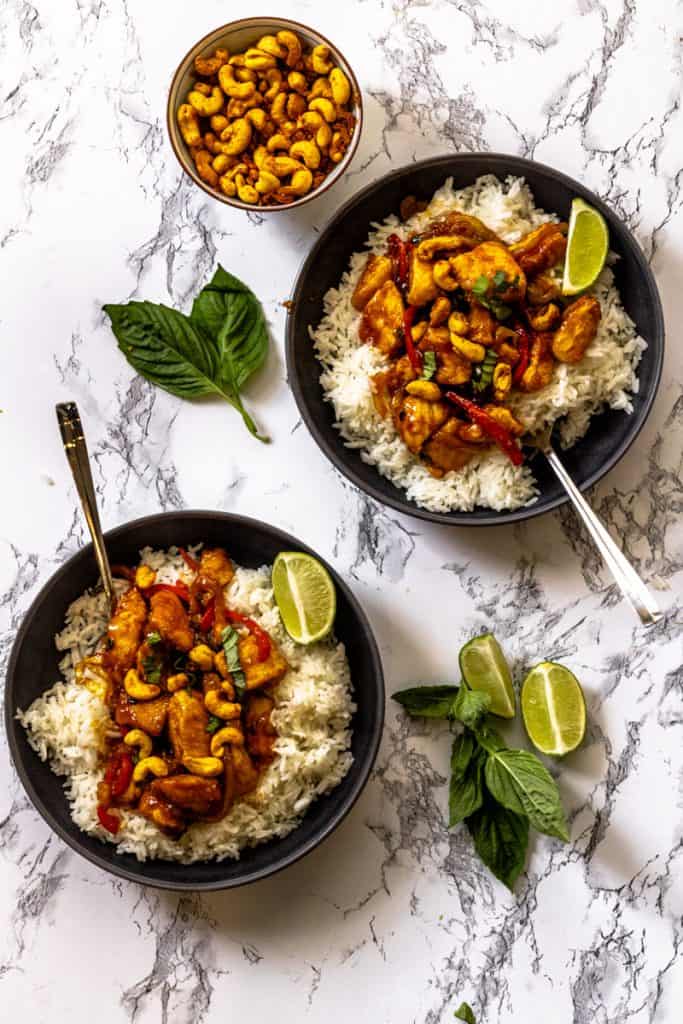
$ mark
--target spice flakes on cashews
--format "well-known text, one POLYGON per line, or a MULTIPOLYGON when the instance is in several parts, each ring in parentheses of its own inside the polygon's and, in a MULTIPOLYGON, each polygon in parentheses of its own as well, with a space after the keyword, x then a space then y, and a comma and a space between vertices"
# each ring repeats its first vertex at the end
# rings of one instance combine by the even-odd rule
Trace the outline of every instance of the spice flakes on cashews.
POLYGON ((202 181, 216 191, 254 206, 287 205, 317 189, 343 158, 351 142, 356 120, 350 109, 353 88, 345 72, 335 64, 328 46, 305 47, 295 32, 283 30, 274 35, 265 35, 245 51, 230 55, 226 49, 217 48, 212 56, 197 57, 193 65, 197 78, 177 112, 177 123, 202 181))

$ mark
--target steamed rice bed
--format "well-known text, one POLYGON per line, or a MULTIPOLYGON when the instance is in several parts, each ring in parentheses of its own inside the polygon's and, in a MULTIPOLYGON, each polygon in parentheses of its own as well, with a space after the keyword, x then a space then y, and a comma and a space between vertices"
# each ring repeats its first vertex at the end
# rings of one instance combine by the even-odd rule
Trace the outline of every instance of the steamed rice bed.
MULTIPOLYGON (((189 862, 239 857, 242 848, 289 834, 298 824, 312 802, 338 785, 351 767, 351 721, 355 706, 352 701, 350 673, 343 645, 332 638, 307 647, 294 643, 283 628, 273 594, 268 566, 254 570, 236 567, 235 575, 226 592, 231 608, 255 619, 277 642, 291 668, 271 691, 275 704, 271 719, 278 733, 275 760, 264 771, 255 790, 237 801, 224 819, 216 823, 192 823, 177 841, 167 837, 151 822, 137 814, 122 810, 123 826, 116 837, 103 829, 97 820, 97 785, 102 777, 103 735, 111 720, 104 701, 74 680, 75 666, 94 649, 109 623, 105 595, 86 593, 68 607, 65 627, 56 638, 57 649, 66 653, 59 666, 64 677, 17 716, 27 730, 30 744, 55 773, 64 777, 64 787, 74 823, 85 832, 116 845, 119 852, 132 854, 142 861, 151 858, 189 862)), ((183 561, 175 548, 167 552, 143 550, 142 561, 156 570, 159 582, 173 582, 183 573, 183 561)))
MULTIPOLYGON (((351 298, 369 252, 385 252, 389 234, 396 233, 404 240, 421 231, 428 222, 455 209, 477 217, 509 244, 545 222, 560 220, 556 215, 536 208, 532 193, 522 178, 508 178, 504 184, 493 176, 484 176, 466 189, 454 190, 451 178, 436 192, 426 210, 403 222, 391 215, 381 224, 373 224, 365 251, 354 254, 338 288, 329 290, 324 297, 325 316, 310 333, 323 369, 320 379, 326 400, 333 404, 337 428, 348 447, 359 450, 360 457, 407 494, 417 505, 434 512, 470 511, 477 505, 499 510, 515 509, 532 502, 538 492, 532 472, 526 465, 516 467, 497 448, 475 458, 461 470, 448 472, 441 480, 433 477, 419 459, 408 450, 391 421, 381 417, 374 406, 369 377, 387 367, 389 361, 371 344, 362 344, 357 333, 361 315, 352 307, 351 298)), ((638 390, 637 366, 645 345, 622 306, 609 264, 588 293, 597 297, 603 314, 597 334, 579 364, 557 364, 551 384, 534 393, 512 395, 508 405, 530 434, 557 421, 562 447, 569 447, 586 433, 591 416, 606 406, 629 413, 633 410, 630 395, 638 390)), ((607 262, 613 264, 616 258, 612 253, 607 262)))

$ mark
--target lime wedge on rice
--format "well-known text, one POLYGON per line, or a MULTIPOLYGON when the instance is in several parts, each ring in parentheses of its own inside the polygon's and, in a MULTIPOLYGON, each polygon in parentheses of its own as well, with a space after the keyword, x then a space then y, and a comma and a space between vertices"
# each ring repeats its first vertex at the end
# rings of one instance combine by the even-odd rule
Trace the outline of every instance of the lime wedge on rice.
POLYGON ((323 638, 332 629, 336 612, 336 594, 334 584, 326 568, 312 556, 301 552, 280 552, 273 563, 272 578, 275 599, 285 628, 292 639, 301 644, 311 644, 323 638))
POLYGON ((575 295, 585 290, 594 284, 603 268, 608 254, 609 236, 607 225, 602 215, 580 198, 575 198, 572 203, 568 233, 568 241, 565 259, 562 289, 564 295, 575 295))
POLYGON ((459 661, 462 675, 469 688, 488 694, 491 700, 489 712, 504 718, 513 718, 515 714, 515 696, 509 667, 502 650, 494 636, 489 633, 473 638, 460 650, 459 661))
POLYGON ((521 692, 521 706, 525 727, 530 739, 536 748, 546 755, 562 756, 576 749, 584 738, 586 723, 586 710, 584 696, 580 685, 573 673, 558 663, 542 662, 530 671, 524 681, 521 692))

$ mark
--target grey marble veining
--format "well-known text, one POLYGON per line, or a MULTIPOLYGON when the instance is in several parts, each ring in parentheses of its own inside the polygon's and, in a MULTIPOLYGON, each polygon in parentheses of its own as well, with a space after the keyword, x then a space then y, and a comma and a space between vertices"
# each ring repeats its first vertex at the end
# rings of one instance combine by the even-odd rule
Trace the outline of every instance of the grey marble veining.
POLYGON ((212 507, 258 515, 295 532, 335 562, 363 601, 380 642, 390 692, 414 682, 453 680, 459 644, 482 627, 496 631, 517 672, 544 657, 564 660, 586 685, 590 724, 585 747, 554 768, 571 825, 571 844, 534 837, 527 870, 512 897, 480 866, 464 829, 445 830, 449 742, 446 728, 407 720, 391 706, 376 770, 357 807, 329 841, 285 874, 236 892, 200 898, 141 889, 104 875, 65 848, 34 812, 12 772, 3 738, 0 798, 0 992, 3 1019, 112 1024, 211 1024, 229 1018, 441 1024, 467 999, 485 1024, 549 1020, 570 1024, 678 1024, 683 1013, 682 654, 681 650, 683 373, 679 344, 683 239, 682 6, 674 0, 517 0, 352 0, 343 8, 300 0, 278 3, 276 11, 314 25, 338 42, 360 75, 366 102, 366 127, 358 153, 345 179, 321 201, 273 219, 227 210, 182 177, 165 136, 165 94, 173 67, 192 42, 215 26, 247 12, 232 0, 155 5, 135 0, 5 0, 0 7, 0 136, 3 142, 0 260, 4 373, 0 382, 0 453, 5 491, 0 518, 0 664, 5 665, 15 631, 42 582, 86 540, 54 424, 53 403, 74 397, 84 416, 106 526, 163 508, 212 507), (638 628, 570 510, 510 529, 448 531, 378 507, 336 475, 302 427, 285 379, 282 306, 305 250, 340 201, 393 166, 433 153, 476 149, 513 152, 555 165, 594 188, 626 218, 652 263, 663 297, 669 340, 662 388, 646 428, 620 464, 592 493, 592 501, 666 608, 663 620, 649 632, 638 628), (104 302, 146 297, 186 306, 218 260, 244 277, 262 298, 274 340, 267 365, 246 396, 273 446, 251 443, 230 409, 216 404, 187 405, 135 378, 119 354, 100 308, 104 302), (316 504, 300 501, 316 480, 316 504))

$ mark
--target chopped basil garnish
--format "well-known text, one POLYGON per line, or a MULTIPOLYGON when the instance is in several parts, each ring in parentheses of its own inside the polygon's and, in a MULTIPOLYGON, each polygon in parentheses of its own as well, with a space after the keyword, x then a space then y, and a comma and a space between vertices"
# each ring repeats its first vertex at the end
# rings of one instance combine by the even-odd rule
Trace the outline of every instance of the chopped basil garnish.
POLYGON ((227 668, 231 675, 232 679, 238 698, 241 699, 246 689, 246 682, 245 675, 242 669, 238 649, 238 635, 232 626, 227 626, 222 630, 221 637, 226 660, 227 668))
POLYGON ((154 631, 147 634, 146 641, 148 645, 153 646, 161 643, 161 637, 159 633, 154 631))
POLYGON ((431 380, 435 373, 437 368, 436 359, 436 355, 434 351, 428 350, 423 355, 423 362, 422 379, 427 381, 431 380))
POLYGON ((206 732, 212 734, 218 730, 221 727, 222 723, 221 719, 216 716, 211 715, 209 719, 208 723, 206 727, 206 732))

